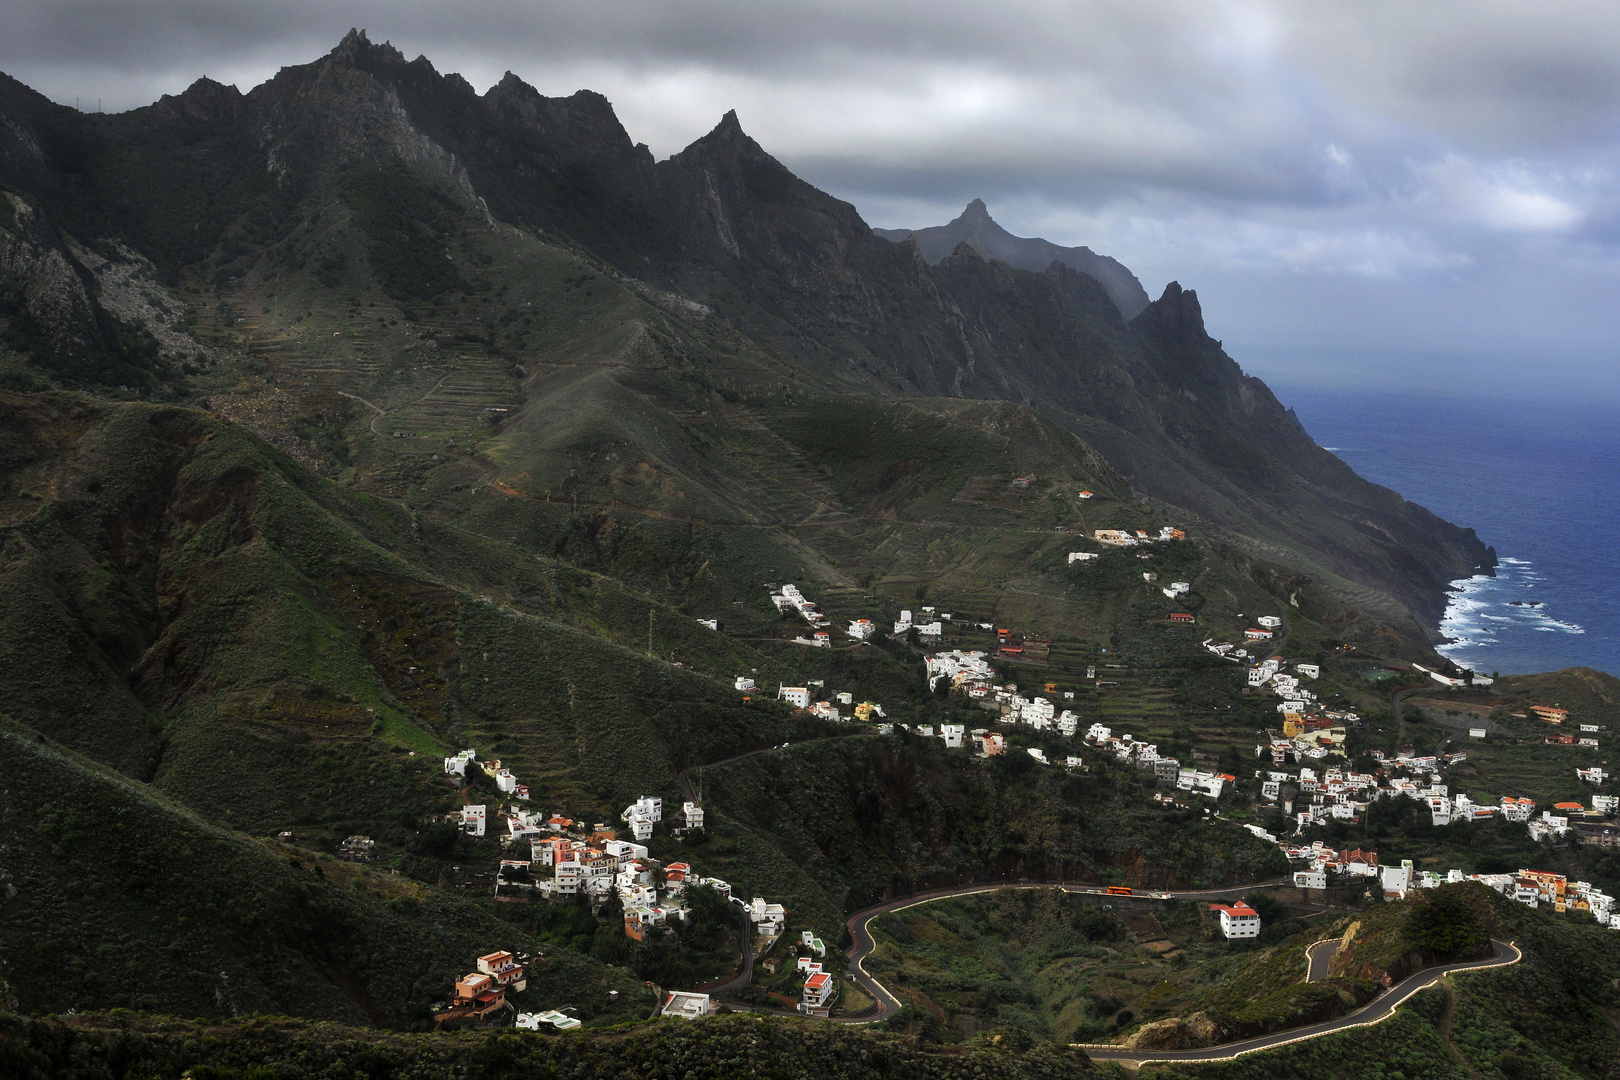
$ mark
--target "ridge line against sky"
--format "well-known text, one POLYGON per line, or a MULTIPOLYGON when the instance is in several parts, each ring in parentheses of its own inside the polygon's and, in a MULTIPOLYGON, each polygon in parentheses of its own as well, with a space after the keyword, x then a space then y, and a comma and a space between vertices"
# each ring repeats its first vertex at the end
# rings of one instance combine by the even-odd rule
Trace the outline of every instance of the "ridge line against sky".
POLYGON ((1620 152, 1620 9, 1591 4, 1429 3, 1148 2, 854 3, 847 0, 572 3, 261 0, 8 0, 0 68, 59 102, 136 108, 206 75, 248 90, 281 67, 318 58, 355 25, 485 89, 509 69, 550 95, 587 87, 607 94, 632 137, 666 157, 705 132, 731 107, 760 144, 809 181, 855 204, 871 225, 914 228, 946 223, 976 196, 1008 230, 1117 257, 1155 294, 1172 277, 1199 291, 1211 330, 1248 369, 1279 385, 1374 385, 1447 392, 1619 397, 1620 152))

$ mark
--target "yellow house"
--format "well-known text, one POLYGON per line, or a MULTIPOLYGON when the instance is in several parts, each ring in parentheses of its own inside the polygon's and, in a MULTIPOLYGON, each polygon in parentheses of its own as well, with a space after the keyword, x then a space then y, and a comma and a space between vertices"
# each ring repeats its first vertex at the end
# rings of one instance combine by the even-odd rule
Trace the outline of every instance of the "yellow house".
POLYGON ((1304 730, 1302 718, 1299 714, 1291 713, 1284 713, 1283 733, 1285 737, 1293 738, 1302 734, 1304 730))

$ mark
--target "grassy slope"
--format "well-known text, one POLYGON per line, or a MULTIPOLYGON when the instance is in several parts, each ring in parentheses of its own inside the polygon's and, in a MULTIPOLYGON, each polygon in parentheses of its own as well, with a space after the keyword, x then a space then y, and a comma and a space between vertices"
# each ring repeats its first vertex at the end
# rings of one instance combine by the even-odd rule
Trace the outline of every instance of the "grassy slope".
POLYGON ((1169 1067, 1160 1076, 1228 1080, 1288 1077, 1302 1080, 1399 1075, 1410 1078, 1518 1077, 1609 1078, 1620 1072, 1620 1038, 1611 1019, 1620 1002, 1611 974, 1620 962, 1620 935, 1589 923, 1529 909, 1494 896, 1489 898, 1496 936, 1512 940, 1524 950, 1525 961, 1512 967, 1455 975, 1440 987, 1422 993, 1384 1024, 1246 1057, 1229 1064, 1169 1067))
MULTIPOLYGON (((183 409, 100 405, 65 397, 4 402, 22 448, 6 479, 4 536, 9 558, 0 577, 0 629, 11 661, 4 676, 14 716, 48 735, 231 820, 261 830, 288 824, 406 825, 443 804, 434 754, 448 742, 530 726, 542 742, 568 682, 580 688, 583 718, 562 772, 580 772, 602 812, 641 782, 667 782, 692 756, 721 757, 780 736, 780 713, 768 709, 734 717, 736 696, 715 679, 643 659, 649 611, 654 615, 655 647, 718 675, 773 667, 769 660, 617 584, 432 522, 424 524, 396 504, 346 492, 312 476, 240 429, 183 409), (533 678, 552 679, 560 695, 548 699, 533 678), (617 729, 614 717, 633 718, 637 729, 617 729)), ((520 760, 536 771, 557 767, 556 749, 536 742, 520 760)))
MULTIPOLYGON (((8 721, 0 731, 0 772, 7 777, 0 812, 7 830, 3 864, 15 893, 0 894, 0 973, 19 1007, 33 1013, 120 1007, 198 1016, 293 1014, 365 1024, 417 1024, 479 954, 498 948, 533 949, 533 938, 475 904, 441 895, 410 881, 254 841, 217 827, 142 784, 126 780, 8 721)), ((563 952, 542 964, 526 997, 539 1007, 566 995, 602 1018, 632 1019, 651 1004, 633 979, 563 952), (609 1009, 591 987, 620 989, 623 1005, 609 1009)))
POLYGON ((899 736, 829 741, 703 771, 705 794, 716 807, 723 837, 703 857, 725 877, 785 896, 796 923, 834 935, 842 913, 884 898, 938 886, 1008 878, 1107 880, 1208 885, 1276 876, 1284 872, 1279 853, 1231 826, 1187 829, 1189 819, 1150 802, 1140 773, 1098 765, 1086 778, 1036 766, 1025 754, 977 762, 964 751, 946 751, 938 740, 899 736))

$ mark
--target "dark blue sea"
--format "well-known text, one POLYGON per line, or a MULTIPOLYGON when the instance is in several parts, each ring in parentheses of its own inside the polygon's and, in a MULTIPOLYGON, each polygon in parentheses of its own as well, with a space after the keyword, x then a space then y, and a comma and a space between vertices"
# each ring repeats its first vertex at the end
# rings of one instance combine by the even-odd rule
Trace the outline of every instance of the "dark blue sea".
POLYGON ((1484 542, 1495 547, 1501 564, 1495 576, 1459 580, 1441 629, 1451 642, 1440 650, 1459 663, 1482 672, 1523 673, 1583 665, 1620 675, 1620 453, 1620 409, 1611 402, 1572 403, 1404 396, 1367 392, 1282 389, 1277 396, 1293 408, 1312 437, 1368 479, 1391 488, 1456 524, 1473 527, 1484 542))

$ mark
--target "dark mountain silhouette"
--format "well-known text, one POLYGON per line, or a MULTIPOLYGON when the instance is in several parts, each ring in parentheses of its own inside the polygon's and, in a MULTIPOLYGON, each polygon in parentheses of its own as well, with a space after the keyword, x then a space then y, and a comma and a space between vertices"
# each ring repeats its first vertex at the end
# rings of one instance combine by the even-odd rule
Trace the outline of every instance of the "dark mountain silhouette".
POLYGON ((1113 258, 1096 254, 1087 247, 1063 247, 1039 238, 1015 237, 992 219, 984 202, 974 198, 957 218, 945 225, 914 230, 900 229, 873 229, 875 234, 895 242, 913 238, 929 263, 938 263, 965 242, 985 258, 1000 261, 1019 269, 1043 271, 1055 261, 1100 281, 1125 320, 1133 319, 1149 302, 1149 296, 1131 271, 1113 258))

